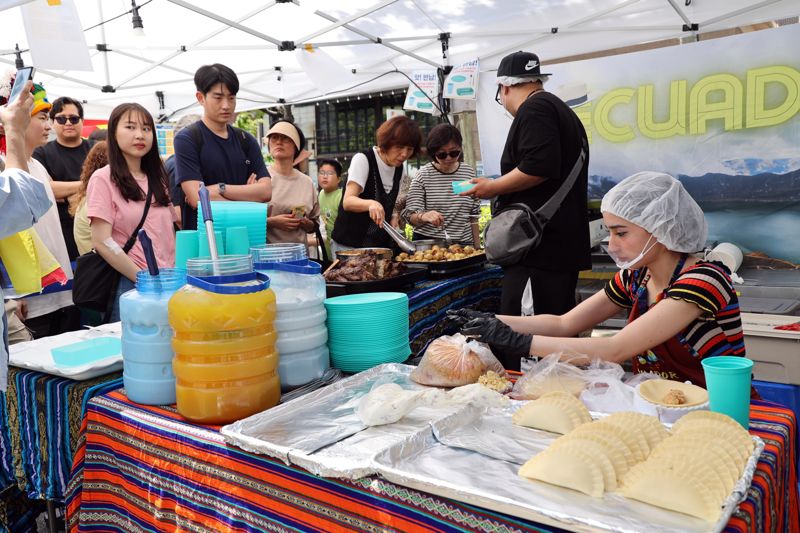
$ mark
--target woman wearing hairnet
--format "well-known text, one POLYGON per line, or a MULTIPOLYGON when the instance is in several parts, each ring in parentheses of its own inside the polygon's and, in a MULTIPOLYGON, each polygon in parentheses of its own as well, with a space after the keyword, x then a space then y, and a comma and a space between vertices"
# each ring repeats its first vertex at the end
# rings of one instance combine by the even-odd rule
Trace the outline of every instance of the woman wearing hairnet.
POLYGON ((513 367, 518 357, 530 355, 543 356, 558 351, 617 362, 633 359, 634 372, 655 372, 666 378, 706 386, 700 359, 720 355, 745 356, 745 349, 738 302, 727 268, 720 263, 704 261, 690 254, 702 250, 706 241, 707 227, 702 210, 677 180, 665 173, 641 172, 624 179, 606 194, 601 204, 604 221, 610 232, 608 251, 620 270, 605 288, 563 315, 540 315, 527 317, 495 316, 464 309, 449 312, 462 326, 463 333, 477 335, 502 357, 506 367, 513 367), (613 337, 578 338, 574 336, 617 314, 622 307, 629 312, 628 324, 613 337))

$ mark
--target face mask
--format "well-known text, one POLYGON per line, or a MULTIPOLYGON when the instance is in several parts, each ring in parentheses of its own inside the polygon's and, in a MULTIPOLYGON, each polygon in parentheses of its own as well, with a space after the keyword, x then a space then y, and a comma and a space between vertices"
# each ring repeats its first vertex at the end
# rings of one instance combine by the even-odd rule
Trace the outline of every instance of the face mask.
POLYGON ((649 244, 653 237, 651 234, 642 251, 634 258, 626 262, 622 262, 614 253, 608 251, 609 256, 612 258, 619 269, 623 270, 632 268, 635 264, 642 260, 643 257, 656 245, 657 241, 653 242, 653 244, 648 247, 649 244))

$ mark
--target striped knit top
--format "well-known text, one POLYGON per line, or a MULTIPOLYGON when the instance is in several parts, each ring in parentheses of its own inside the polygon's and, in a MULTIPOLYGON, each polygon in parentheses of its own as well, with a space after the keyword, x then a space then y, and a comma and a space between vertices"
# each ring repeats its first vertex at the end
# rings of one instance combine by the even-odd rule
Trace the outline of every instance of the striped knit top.
MULTIPOLYGON (((432 163, 428 163, 419 169, 411 182, 405 208, 402 213, 404 218, 408 220, 412 214, 435 210, 442 214, 448 234, 451 240, 472 244, 472 235, 469 215, 480 215, 480 200, 455 195, 451 185, 453 181, 469 180, 475 177, 475 171, 467 164, 463 163, 452 173, 443 173, 436 169, 432 163)), ((424 223, 416 227, 415 231, 432 238, 445 239, 443 228, 424 223)))
MULTIPOLYGON (((745 356, 745 348, 738 300, 727 270, 721 263, 701 261, 684 269, 678 277, 665 291, 666 296, 691 303, 702 309, 703 313, 680 333, 681 342, 696 357, 702 359, 706 357, 726 355, 745 356)), ((635 271, 625 270, 618 272, 605 288, 606 295, 617 305, 624 308, 631 308, 635 301, 639 280, 643 279, 646 273, 646 267, 635 271)))

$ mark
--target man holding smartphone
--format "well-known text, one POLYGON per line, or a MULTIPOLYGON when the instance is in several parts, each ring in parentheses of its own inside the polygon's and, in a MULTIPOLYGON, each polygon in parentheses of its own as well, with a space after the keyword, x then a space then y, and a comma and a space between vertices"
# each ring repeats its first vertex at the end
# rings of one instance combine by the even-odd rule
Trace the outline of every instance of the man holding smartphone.
MULTIPOLYGON (((32 83, 27 82, 15 102, 7 106, 0 105, 0 121, 3 125, 6 145, 5 167, 0 173, 0 238, 4 238, 31 227, 51 206, 44 185, 33 178, 27 173, 28 169, 25 138, 33 107, 32 83)), ((6 316, 3 312, 0 328, 2 343, 0 347, 0 392, 5 392, 7 386, 8 345, 6 316)), ((6 99, 0 96, 0 100, 6 99)))
POLYGON ((43 165, 52 179, 52 188, 57 201, 59 218, 70 260, 74 260, 79 254, 75 243, 73 231, 74 218, 69 214, 69 198, 78 192, 80 185, 80 175, 85 158, 94 143, 87 139, 83 139, 81 135, 84 117, 84 111, 81 102, 69 97, 60 97, 54 101, 48 115, 57 138, 34 150, 33 157, 43 165))

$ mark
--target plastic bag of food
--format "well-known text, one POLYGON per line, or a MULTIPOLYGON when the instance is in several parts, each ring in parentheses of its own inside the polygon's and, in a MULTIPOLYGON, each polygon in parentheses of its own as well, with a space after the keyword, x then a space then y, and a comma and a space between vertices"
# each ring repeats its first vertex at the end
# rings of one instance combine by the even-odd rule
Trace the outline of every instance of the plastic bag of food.
POLYGON ((511 397, 520 400, 532 400, 550 392, 559 391, 566 392, 578 397, 588 384, 582 369, 560 359, 564 356, 560 353, 555 353, 544 357, 532 365, 530 369, 517 380, 511 392, 511 397))
POLYGON ((420 363, 412 372, 410 376, 413 381, 424 385, 448 387, 453 387, 476 383, 481 375, 491 369, 501 375, 505 375, 505 371, 501 364, 486 345, 467 338, 458 333, 452 336, 442 336, 432 342, 428 347, 420 363))

